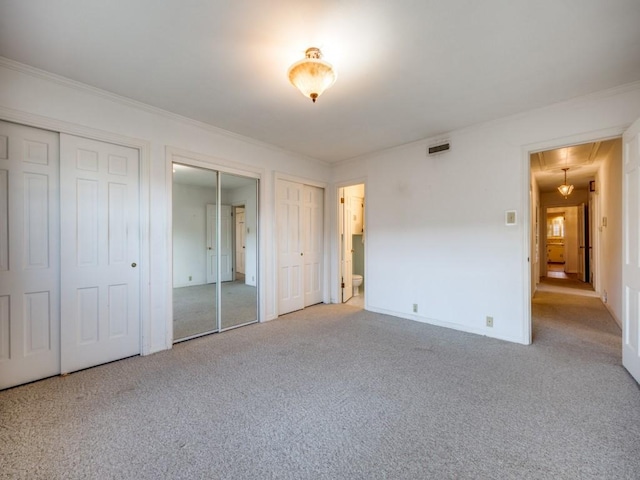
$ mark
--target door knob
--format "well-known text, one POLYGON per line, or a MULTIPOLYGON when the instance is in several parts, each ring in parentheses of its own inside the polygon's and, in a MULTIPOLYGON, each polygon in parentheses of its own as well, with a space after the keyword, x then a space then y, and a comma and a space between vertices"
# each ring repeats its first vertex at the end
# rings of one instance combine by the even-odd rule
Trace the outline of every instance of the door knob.
POLYGON ((135 262, 131 264, 131 267, 135 268, 137 265, 135 262))
POLYGON ((303 256, 303 253, 300 253, 301 256, 303 256))

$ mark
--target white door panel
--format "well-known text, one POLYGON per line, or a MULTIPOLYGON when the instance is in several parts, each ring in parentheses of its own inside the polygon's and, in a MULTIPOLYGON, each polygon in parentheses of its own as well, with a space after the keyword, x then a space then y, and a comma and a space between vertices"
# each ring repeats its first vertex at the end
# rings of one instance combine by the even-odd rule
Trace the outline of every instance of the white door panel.
POLYGON ((640 118, 623 134, 623 190, 622 194, 623 214, 623 295, 622 315, 623 331, 623 364, 635 379, 640 383, 640 118))
MULTIPOLYGON (((231 207, 227 205, 221 205, 221 216, 220 229, 221 227, 220 251, 221 281, 232 281, 232 224, 231 207)), ((217 212, 215 204, 207 204, 206 208, 207 222, 206 228, 207 234, 207 283, 217 283, 217 257, 216 244, 217 212)))
POLYGON ((237 208, 235 217, 236 245, 236 273, 245 274, 245 262, 246 240, 245 211, 241 208, 237 208))
POLYGON ((278 269, 278 313, 283 314, 304 308, 303 277, 303 268, 304 268, 301 233, 302 197, 303 185, 293 182, 279 180, 277 186, 277 193, 278 269))
POLYGON ((139 256, 139 159, 137 150, 107 143, 61 134, 60 139, 61 204, 65 206, 61 213, 61 257, 64 267, 61 272, 61 371, 65 373, 134 355, 140 353, 139 256))
POLYGON ((0 390, 60 373, 59 258, 59 217, 58 198, 59 134, 0 121, 0 390))
POLYGON ((343 249, 342 254, 343 262, 343 271, 342 276, 343 286, 343 302, 348 301, 353 295, 353 236, 353 215, 354 215, 352 202, 345 189, 342 202, 343 212, 343 249))
POLYGON ((303 201, 302 220, 303 230, 302 234, 303 248, 304 295, 304 307, 322 302, 323 266, 323 212, 324 192, 322 188, 305 185, 303 189, 303 201))

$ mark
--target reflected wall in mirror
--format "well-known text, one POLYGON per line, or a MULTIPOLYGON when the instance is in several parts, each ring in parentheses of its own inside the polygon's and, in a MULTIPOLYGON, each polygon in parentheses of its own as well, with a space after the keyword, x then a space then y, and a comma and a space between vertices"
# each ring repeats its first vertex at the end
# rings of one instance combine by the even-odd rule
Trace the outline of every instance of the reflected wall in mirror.
POLYGON ((219 331, 217 316, 216 268, 215 261, 217 188, 217 172, 210 170, 173 163, 173 213, 172 217, 173 229, 173 334, 174 342, 209 333, 219 331))
POLYGON ((221 322, 220 329, 223 330, 258 321, 257 308, 258 299, 257 290, 258 268, 258 203, 257 199, 258 185, 257 179, 224 173, 220 173, 221 200, 220 247, 221 266, 223 271, 230 271, 231 276, 230 280, 221 282, 221 322))

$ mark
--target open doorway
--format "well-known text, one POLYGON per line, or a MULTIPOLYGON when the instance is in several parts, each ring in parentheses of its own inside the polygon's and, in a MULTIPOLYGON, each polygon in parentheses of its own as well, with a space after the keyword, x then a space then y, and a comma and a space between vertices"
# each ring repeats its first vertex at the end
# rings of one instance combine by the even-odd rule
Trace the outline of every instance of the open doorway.
POLYGON ((530 153, 531 258, 531 299, 540 292, 599 297, 619 326, 622 294, 620 286, 622 267, 622 218, 621 207, 622 147, 620 137, 530 153))
POLYGON ((365 307, 365 203, 365 184, 357 184, 338 189, 338 209, 340 256, 340 286, 341 302, 361 308, 365 307))

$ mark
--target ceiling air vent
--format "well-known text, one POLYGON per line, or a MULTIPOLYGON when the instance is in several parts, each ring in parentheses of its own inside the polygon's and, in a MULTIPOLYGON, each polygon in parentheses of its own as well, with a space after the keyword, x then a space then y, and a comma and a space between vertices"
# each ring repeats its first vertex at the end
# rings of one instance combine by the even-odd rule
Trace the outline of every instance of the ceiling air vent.
POLYGON ((447 142, 445 143, 441 143, 437 145, 430 146, 428 149, 428 155, 433 155, 442 153, 447 151, 450 150, 450 144, 451 143, 447 142))

